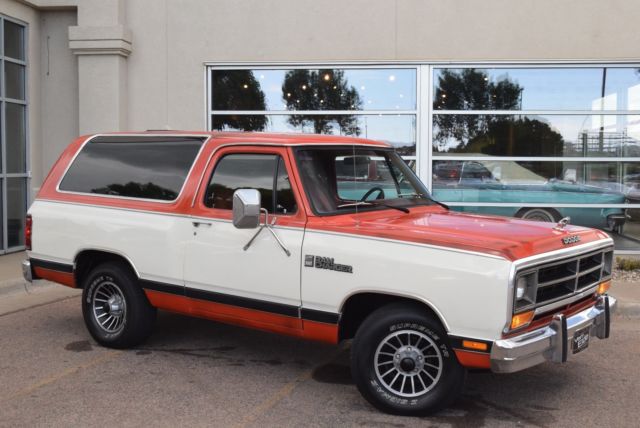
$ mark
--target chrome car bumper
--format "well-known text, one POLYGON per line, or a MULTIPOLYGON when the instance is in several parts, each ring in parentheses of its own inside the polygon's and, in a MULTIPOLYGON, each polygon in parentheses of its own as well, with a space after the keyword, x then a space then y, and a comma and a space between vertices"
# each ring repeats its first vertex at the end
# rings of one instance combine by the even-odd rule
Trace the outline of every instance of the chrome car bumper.
POLYGON ((23 276, 26 281, 31 282, 33 281, 33 277, 31 265, 30 260, 27 259, 22 261, 22 270, 23 276))
POLYGON ((565 362, 572 351, 572 343, 575 332, 589 328, 589 337, 596 337, 600 339, 605 339, 609 337, 610 325, 610 315, 616 307, 616 299, 611 296, 601 296, 594 306, 568 317, 561 314, 555 315, 550 325, 515 337, 495 341, 491 350, 491 370, 498 373, 509 373, 519 371, 547 361, 560 362, 565 362))

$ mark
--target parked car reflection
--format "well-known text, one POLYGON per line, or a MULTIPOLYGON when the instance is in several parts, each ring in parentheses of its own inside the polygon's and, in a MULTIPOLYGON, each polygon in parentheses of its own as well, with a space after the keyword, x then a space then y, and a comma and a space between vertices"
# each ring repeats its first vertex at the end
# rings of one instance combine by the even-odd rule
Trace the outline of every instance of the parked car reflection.
POLYGON ((559 204, 623 204, 626 199, 624 193, 601 186, 577 183, 576 169, 566 169, 562 180, 554 178, 548 179, 515 162, 509 161, 479 160, 477 161, 435 161, 433 169, 433 197, 444 202, 493 203, 507 203, 520 204, 515 207, 481 207, 467 206, 454 208, 461 211, 504 215, 539 221, 556 222, 566 216, 570 216, 573 224, 604 229, 621 233, 626 218, 624 209, 614 208, 572 208, 558 207, 559 204))

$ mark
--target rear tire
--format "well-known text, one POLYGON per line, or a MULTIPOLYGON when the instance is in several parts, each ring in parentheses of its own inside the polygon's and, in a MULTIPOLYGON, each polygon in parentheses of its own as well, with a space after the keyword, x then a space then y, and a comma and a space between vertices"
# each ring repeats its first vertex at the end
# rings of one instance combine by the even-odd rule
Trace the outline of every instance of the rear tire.
POLYGON ((438 411, 450 405, 459 395, 463 388, 466 371, 459 363, 439 322, 428 315, 424 309, 416 305, 400 303, 388 305, 372 312, 358 329, 352 345, 351 364, 352 375, 360 392, 367 401, 377 408, 387 413, 410 416, 424 416, 438 411))
POLYGON ((557 223, 561 218, 560 214, 556 211, 552 209, 542 208, 529 208, 520 210, 516 215, 517 217, 528 220, 547 222, 557 223))
POLYGON ((150 305, 142 289, 139 285, 136 277, 129 268, 120 263, 109 262, 100 265, 93 269, 85 278, 83 282, 82 311, 85 323, 92 337, 103 346, 120 349, 133 347, 141 343, 149 337, 154 327, 156 316, 156 309, 150 305))

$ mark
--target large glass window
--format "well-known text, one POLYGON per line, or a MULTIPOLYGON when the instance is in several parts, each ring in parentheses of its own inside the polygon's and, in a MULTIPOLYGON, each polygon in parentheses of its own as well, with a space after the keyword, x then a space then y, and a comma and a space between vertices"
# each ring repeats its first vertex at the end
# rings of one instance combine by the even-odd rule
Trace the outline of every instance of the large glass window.
POLYGON ((123 137, 99 137, 92 140, 84 146, 60 183, 60 190, 65 191, 168 201, 174 200, 178 197, 191 167, 203 143, 202 138, 193 138, 123 137))
POLYGON ((29 197, 28 186, 29 178, 27 152, 27 112, 28 114, 26 79, 27 72, 26 37, 26 26, 0 15, 0 82, 0 131, 2 151, 0 150, 0 213, 0 254, 9 250, 18 250, 24 248, 24 222, 29 197))
POLYGON ((354 136, 384 141, 394 146, 406 160, 416 161, 417 68, 341 68, 242 69, 210 68, 210 128, 214 130, 284 132, 296 132, 354 136))
POLYGON ((634 227, 636 221, 628 214, 640 200, 640 67, 590 67, 564 67, 480 68, 470 67, 446 68, 434 67, 433 76, 431 124, 432 166, 430 179, 434 196, 462 211, 514 216, 535 220, 555 221, 570 215, 571 223, 603 229, 613 236, 619 248, 640 247, 640 228, 634 227))

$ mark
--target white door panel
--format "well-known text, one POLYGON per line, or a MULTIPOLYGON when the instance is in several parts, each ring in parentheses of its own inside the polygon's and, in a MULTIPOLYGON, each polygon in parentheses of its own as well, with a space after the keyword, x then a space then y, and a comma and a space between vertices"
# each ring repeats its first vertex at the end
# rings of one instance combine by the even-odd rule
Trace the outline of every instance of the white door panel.
POLYGON ((236 229, 230 221, 201 219, 197 220, 211 225, 201 225, 194 229, 193 241, 187 246, 184 271, 186 286, 211 291, 298 306, 300 302, 300 266, 302 241, 305 231, 300 228, 281 228, 277 227, 273 229, 292 255, 288 257, 268 230, 263 230, 246 251, 242 249, 259 229, 236 229))

